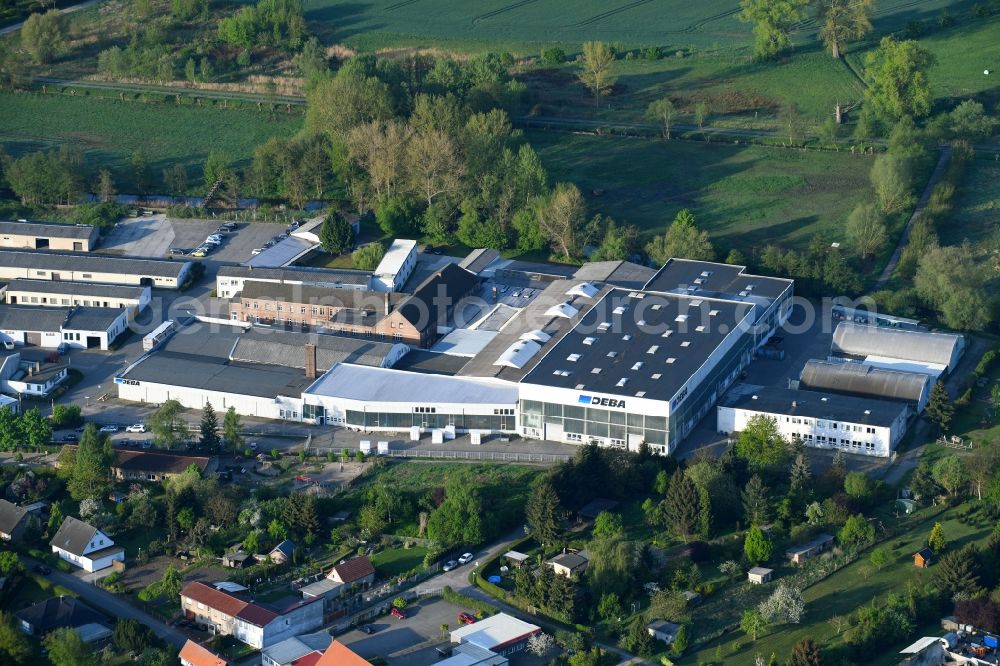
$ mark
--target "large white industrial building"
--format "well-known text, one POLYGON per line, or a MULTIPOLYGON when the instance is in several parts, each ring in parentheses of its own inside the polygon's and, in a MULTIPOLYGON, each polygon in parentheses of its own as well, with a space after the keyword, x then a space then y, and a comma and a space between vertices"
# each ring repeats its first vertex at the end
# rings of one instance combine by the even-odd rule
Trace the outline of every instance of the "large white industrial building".
POLYGON ((722 434, 728 435, 742 431, 754 416, 764 416, 774 420, 780 433, 789 441, 797 440, 808 446, 843 450, 852 453, 880 457, 888 457, 905 434, 910 410, 904 403, 812 391, 767 387, 758 387, 749 392, 744 392, 728 397, 717 409, 717 430, 722 434))

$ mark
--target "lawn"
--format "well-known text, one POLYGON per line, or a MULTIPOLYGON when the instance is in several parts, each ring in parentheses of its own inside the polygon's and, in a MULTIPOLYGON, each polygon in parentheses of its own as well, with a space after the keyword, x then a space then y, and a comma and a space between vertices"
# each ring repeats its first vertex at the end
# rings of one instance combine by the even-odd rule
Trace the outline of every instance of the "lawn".
MULTIPOLYGON (((452 0, 372 0, 363 4, 349 0, 305 0, 306 17, 310 28, 327 42, 336 41, 361 51, 392 47, 438 47, 455 50, 507 49, 516 52, 536 52, 540 43, 561 43, 572 49, 587 40, 600 40, 634 46, 660 45, 670 50, 687 46, 711 47, 719 44, 749 46, 751 41, 750 26, 737 21, 738 4, 729 0, 703 0, 699 2, 672 0, 516 0, 500 3, 485 0, 467 0, 458 4, 452 0)), ((909 19, 930 19, 938 16, 942 7, 957 4, 948 0, 883 0, 874 15, 875 30, 895 30, 909 19)), ((811 40, 816 29, 814 19, 802 22, 797 40, 811 40)))
MULTIPOLYGON (((731 632, 679 660, 678 664, 752 664, 757 653, 768 655, 773 651, 783 660, 796 642, 807 637, 827 646, 839 644, 842 638, 830 622, 832 617, 849 615, 860 605, 877 598, 881 600, 890 592, 902 592, 910 581, 920 587, 927 583, 933 574, 933 569, 926 571, 914 568, 911 555, 924 545, 928 533, 934 521, 941 521, 951 550, 971 542, 983 543, 992 532, 992 525, 972 525, 962 521, 957 516, 970 505, 964 504, 950 509, 928 508, 908 517, 900 518, 909 529, 887 543, 892 561, 878 572, 868 562, 866 553, 858 560, 804 591, 806 606, 805 622, 800 625, 786 625, 770 631, 753 643, 740 631, 731 632), (737 640, 741 647, 733 649, 737 640)), ((868 655, 865 664, 895 664, 899 661, 898 652, 909 640, 900 645, 886 645, 881 655, 868 655)))
POLYGON ((867 194, 870 158, 854 157, 848 152, 812 152, 729 144, 618 138, 536 132, 526 134, 540 155, 553 182, 574 181, 587 196, 591 211, 611 216, 620 224, 636 224, 647 238, 662 232, 681 208, 693 210, 699 227, 708 231, 721 255, 735 246, 745 253, 763 248, 768 243, 803 249, 816 234, 829 233, 830 239, 843 241, 842 224, 855 204, 867 194))
POLYGON ((955 198, 955 205, 952 213, 946 223, 938 225, 938 233, 943 244, 959 244, 967 240, 973 243, 978 243, 997 238, 997 230, 1000 226, 1000 162, 985 158, 970 161, 955 198))
POLYGON ((409 548, 398 547, 381 551, 372 556, 371 560, 380 577, 395 577, 411 571, 422 565, 423 561, 428 549, 421 546, 413 546, 409 548))
POLYGON ((212 106, 197 107, 160 103, 122 102, 118 100, 98 97, 6 93, 0 93, 0 147, 13 156, 38 149, 72 145, 82 149, 92 169, 96 171, 98 166, 111 168, 121 192, 129 191, 131 176, 128 163, 135 151, 143 151, 155 177, 159 177, 161 170, 179 163, 188 167, 190 183, 197 183, 201 178, 201 168, 209 153, 214 150, 222 152, 235 162, 246 162, 255 147, 273 136, 290 137, 302 127, 302 116, 212 106))

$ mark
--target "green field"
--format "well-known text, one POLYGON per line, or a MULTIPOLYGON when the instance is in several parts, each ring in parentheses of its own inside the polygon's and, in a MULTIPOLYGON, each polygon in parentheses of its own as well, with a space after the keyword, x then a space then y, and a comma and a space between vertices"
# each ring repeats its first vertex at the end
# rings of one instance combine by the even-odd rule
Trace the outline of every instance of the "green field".
MULTIPOLYGON (((733 0, 703 0, 696 2, 677 0, 510 0, 500 3, 487 0, 373 0, 362 4, 351 0, 305 0, 306 17, 312 30, 320 34, 325 42, 336 41, 364 51, 390 47, 440 47, 458 50, 508 49, 517 52, 535 52, 539 44, 559 42, 573 47, 588 39, 615 42, 629 46, 658 45, 670 48, 725 45, 749 46, 751 38, 749 25, 737 21, 738 3, 733 0)), ((952 14, 968 10, 972 2, 941 0, 882 0, 873 15, 876 32, 894 30, 910 19, 925 20, 937 17, 944 6, 952 7, 952 14)), ((801 41, 813 38, 816 22, 810 18, 802 23, 796 37, 801 41)))
POLYGON ((842 240, 841 225, 854 205, 867 194, 869 158, 854 157, 848 152, 810 152, 729 144, 618 138, 533 132, 526 133, 549 171, 552 182, 574 181, 588 197, 591 211, 612 216, 618 223, 640 226, 646 237, 662 232, 680 209, 691 208, 701 229, 708 230, 716 247, 724 252, 734 247, 747 254, 772 243, 786 247, 804 248, 817 233, 829 233, 831 240, 842 240))
POLYGON ((382 551, 372 556, 372 562, 378 571, 379 575, 385 577, 393 577, 409 572, 422 565, 425 556, 427 552, 427 548, 420 546, 414 546, 410 548, 399 547, 382 551))
POLYGON ((947 220, 938 225, 938 233, 943 244, 958 244, 967 240, 976 243, 998 238, 997 231, 1000 227, 1000 162, 984 159, 977 159, 969 163, 961 185, 956 194, 954 211, 947 220))
POLYGON ((210 151, 219 150, 237 162, 247 160, 255 147, 273 136, 292 136, 302 127, 302 116, 214 106, 194 107, 164 103, 148 104, 95 97, 0 93, 0 147, 12 155, 66 144, 81 147, 95 172, 98 166, 110 168, 116 177, 119 191, 126 191, 131 181, 127 163, 135 151, 143 151, 157 179, 162 168, 178 163, 188 166, 191 182, 200 178, 200 169, 210 151))

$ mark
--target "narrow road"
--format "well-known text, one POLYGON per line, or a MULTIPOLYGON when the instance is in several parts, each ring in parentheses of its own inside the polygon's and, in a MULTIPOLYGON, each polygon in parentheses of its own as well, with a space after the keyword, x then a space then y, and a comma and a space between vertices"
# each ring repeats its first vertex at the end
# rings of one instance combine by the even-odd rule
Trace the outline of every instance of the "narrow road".
POLYGON ((304 97, 284 95, 274 95, 232 91, 192 88, 151 84, 134 84, 113 82, 36 76, 30 80, 37 86, 65 86, 77 88, 114 91, 124 93, 160 93, 166 95, 177 95, 206 99, 248 102, 263 104, 274 104, 299 107, 307 104, 304 97))
POLYGON ((878 291, 889 281, 899 262, 903 250, 908 242, 912 229, 924 210, 934 188, 944 173, 951 154, 951 148, 948 144, 941 148, 939 159, 916 206, 901 235, 898 243, 890 259, 875 285, 873 291, 878 291))
MULTIPOLYGON (((101 0, 87 0, 85 2, 60 9, 60 13, 67 14, 81 10, 97 4, 101 0)), ((23 21, 0 29, 0 36, 19 31, 23 27, 24 23, 23 21)))
MULTIPOLYGON (((54 583, 60 585, 73 592, 86 602, 108 614, 113 618, 130 618, 149 628, 161 639, 179 649, 188 638, 180 631, 168 625, 159 619, 133 606, 119 597, 103 589, 89 583, 74 575, 54 570, 44 577, 54 583)), ((29 568, 38 563, 26 557, 24 562, 29 568)))

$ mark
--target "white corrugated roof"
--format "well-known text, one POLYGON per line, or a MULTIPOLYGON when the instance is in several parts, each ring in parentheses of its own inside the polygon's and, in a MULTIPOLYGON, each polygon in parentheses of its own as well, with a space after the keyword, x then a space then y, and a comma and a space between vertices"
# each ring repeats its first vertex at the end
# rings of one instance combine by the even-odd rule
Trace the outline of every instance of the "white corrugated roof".
POLYGON ((516 385, 499 380, 443 376, 339 363, 304 392, 304 396, 315 395, 376 403, 397 402, 409 403, 416 402, 455 404, 515 404, 519 395, 516 385))
POLYGON ((540 627, 523 621, 505 613, 500 613, 469 625, 463 626, 451 632, 451 639, 453 643, 470 643, 489 650, 497 646, 510 642, 539 631, 540 627))
POLYGON ((960 335, 893 329, 844 321, 836 327, 833 337, 832 348, 833 352, 854 356, 878 356, 949 366, 961 348, 964 340, 960 335))
POLYGON ((385 253, 379 264, 375 269, 374 274, 380 276, 396 276, 400 271, 409 255, 416 247, 416 240, 396 239, 385 253))
POLYGON ((551 339, 551 335, 540 329, 536 329, 524 333, 519 336, 519 340, 530 340, 541 343, 546 342, 551 339))

